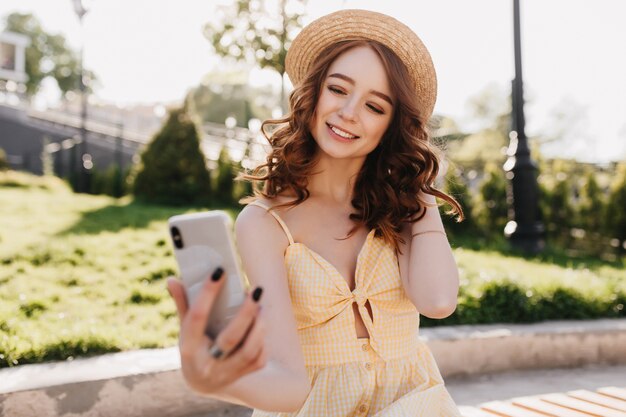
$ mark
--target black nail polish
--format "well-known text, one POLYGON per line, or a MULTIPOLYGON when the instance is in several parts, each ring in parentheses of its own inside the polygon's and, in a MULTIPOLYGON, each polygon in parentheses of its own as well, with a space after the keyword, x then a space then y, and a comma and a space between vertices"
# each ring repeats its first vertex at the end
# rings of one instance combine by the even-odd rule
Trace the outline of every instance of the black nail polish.
POLYGON ((261 297, 263 290, 261 287, 257 287, 253 292, 252 297, 253 301, 258 302, 261 297))
POLYGON ((223 268, 219 267, 213 272, 213 273, 211 277, 212 281, 218 281, 222 276, 224 272, 223 268))

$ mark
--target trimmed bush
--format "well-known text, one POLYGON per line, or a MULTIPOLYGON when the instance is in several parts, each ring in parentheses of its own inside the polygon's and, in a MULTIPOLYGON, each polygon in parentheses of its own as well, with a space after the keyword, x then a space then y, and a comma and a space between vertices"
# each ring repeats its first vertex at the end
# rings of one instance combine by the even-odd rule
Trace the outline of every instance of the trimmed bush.
POLYGON ((229 206, 234 206, 236 202, 234 194, 235 179, 236 175, 235 166, 230 158, 226 147, 223 147, 219 154, 218 165, 215 175, 214 181, 214 193, 215 201, 218 203, 229 206))
POLYGON ((206 158, 200 147, 200 139, 198 131, 185 107, 170 111, 168 119, 161 130, 148 145, 141 156, 141 162, 137 168, 132 187, 134 195, 141 200, 151 203, 174 205, 206 205, 210 203, 211 189, 210 174, 206 165, 206 158))
POLYGON ((487 282, 477 294, 461 294, 459 300, 456 311, 450 316, 441 320, 434 320, 423 316, 421 322, 424 327, 430 327, 446 325, 499 323, 530 323, 548 320, 614 318, 626 316, 624 306, 626 302, 626 293, 617 291, 609 297, 586 296, 573 288, 557 287, 551 290, 544 290, 540 292, 523 287, 513 282, 507 280, 487 282))
POLYGON ((122 197, 128 193, 128 186, 127 181, 130 171, 129 169, 122 171, 117 165, 113 164, 103 171, 93 168, 91 171, 90 194, 103 194, 115 197, 122 197))

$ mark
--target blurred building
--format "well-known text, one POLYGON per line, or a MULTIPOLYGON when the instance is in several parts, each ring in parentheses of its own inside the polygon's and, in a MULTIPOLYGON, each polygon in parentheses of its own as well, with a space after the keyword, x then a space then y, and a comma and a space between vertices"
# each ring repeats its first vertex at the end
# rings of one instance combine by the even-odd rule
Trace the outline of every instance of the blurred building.
POLYGON ((0 101, 13 101, 15 105, 20 97, 25 91, 25 83, 28 79, 25 69, 25 51, 30 43, 28 37, 21 34, 6 31, 0 33, 0 101))

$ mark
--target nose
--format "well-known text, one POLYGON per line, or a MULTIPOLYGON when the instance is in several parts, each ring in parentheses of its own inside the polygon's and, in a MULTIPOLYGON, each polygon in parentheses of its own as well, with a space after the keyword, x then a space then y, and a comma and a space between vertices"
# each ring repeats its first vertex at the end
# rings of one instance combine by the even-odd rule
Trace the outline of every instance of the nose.
POLYGON ((338 115, 343 119, 349 121, 355 121, 357 117, 356 111, 356 107, 354 103, 354 100, 347 100, 338 112, 338 115))

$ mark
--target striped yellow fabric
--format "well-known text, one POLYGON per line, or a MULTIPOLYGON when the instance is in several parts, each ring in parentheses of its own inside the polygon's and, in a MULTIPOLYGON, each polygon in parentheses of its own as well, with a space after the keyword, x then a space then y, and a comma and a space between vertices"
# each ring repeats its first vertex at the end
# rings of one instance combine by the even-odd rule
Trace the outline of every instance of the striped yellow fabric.
MULTIPOLYGON (((395 250, 375 235, 375 230, 370 231, 358 256, 355 277, 355 289, 351 291, 346 280, 328 261, 302 243, 295 243, 285 223, 274 211, 270 211, 284 230, 290 242, 285 253, 285 264, 288 274, 290 293, 298 328, 298 333, 312 387, 311 393, 301 409, 294 413, 277 413, 255 410, 252 417, 324 417, 363 416, 388 417, 460 417, 460 413, 446 389, 437 365, 428 347, 418 339, 419 315, 403 290, 395 250), (358 310, 369 333, 369 338, 357 338, 352 304, 357 303, 358 310), (366 306, 368 300, 372 314, 371 318, 366 306)), ((256 201, 251 204, 270 209, 263 202, 256 201)))

